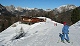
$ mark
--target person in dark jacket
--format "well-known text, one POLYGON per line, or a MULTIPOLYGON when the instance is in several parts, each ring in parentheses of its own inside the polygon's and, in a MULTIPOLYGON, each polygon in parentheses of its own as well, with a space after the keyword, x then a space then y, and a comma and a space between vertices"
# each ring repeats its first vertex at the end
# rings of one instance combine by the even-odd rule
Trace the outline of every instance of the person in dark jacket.
POLYGON ((64 42, 64 38, 68 43, 70 43, 69 40, 69 35, 68 37, 69 31, 69 29, 68 31, 69 27, 66 22, 63 22, 64 26, 62 29, 62 33, 63 35, 61 41, 64 42))

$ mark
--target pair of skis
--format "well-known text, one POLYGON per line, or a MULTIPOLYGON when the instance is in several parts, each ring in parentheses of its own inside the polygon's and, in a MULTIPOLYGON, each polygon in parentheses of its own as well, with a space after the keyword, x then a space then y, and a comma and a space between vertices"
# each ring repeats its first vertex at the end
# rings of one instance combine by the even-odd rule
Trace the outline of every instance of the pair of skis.
MULTIPOLYGON (((61 37, 63 36, 63 34, 59 33, 59 40, 57 41, 57 43, 61 42, 61 37)), ((62 43, 65 43, 65 44, 70 43, 73 44, 73 42, 68 42, 65 38, 66 42, 62 42, 62 43), (67 42, 67 43, 66 42, 67 42)))

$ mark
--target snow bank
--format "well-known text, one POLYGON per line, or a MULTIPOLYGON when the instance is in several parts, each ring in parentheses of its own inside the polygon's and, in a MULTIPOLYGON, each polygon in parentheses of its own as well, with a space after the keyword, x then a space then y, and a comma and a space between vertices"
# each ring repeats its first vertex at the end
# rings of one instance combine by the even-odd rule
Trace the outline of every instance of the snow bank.
POLYGON ((79 28, 80 28, 80 21, 79 21, 74 24, 73 25, 74 27, 79 28))

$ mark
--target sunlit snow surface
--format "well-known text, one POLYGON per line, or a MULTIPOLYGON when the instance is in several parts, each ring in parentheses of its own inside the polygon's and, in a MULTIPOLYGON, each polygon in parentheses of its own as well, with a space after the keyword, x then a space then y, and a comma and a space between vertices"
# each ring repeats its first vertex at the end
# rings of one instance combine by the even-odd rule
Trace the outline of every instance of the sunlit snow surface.
POLYGON ((58 23, 49 19, 48 17, 46 22, 42 22, 36 23, 32 25, 23 24, 19 22, 14 23, 13 25, 12 25, 2 32, 0 34, 0 46, 80 46, 80 21, 79 21, 71 26, 70 27, 69 29, 70 33, 69 31, 70 42, 72 43, 67 43, 65 40, 65 43, 63 43, 61 42, 59 37, 59 33, 61 33, 63 25, 63 24, 58 23), (57 26, 54 26, 54 23, 57 23, 57 26), (17 27, 13 27, 14 24, 17 25, 15 26, 17 27), (21 35, 22 33, 22 37, 21 35))

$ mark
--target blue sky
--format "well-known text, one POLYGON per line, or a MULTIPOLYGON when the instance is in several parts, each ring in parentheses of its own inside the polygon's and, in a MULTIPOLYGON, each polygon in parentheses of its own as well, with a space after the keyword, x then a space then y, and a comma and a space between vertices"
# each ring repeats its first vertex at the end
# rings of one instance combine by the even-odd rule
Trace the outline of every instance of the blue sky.
POLYGON ((36 8, 49 9, 47 8, 53 9, 58 7, 62 5, 72 4, 78 6, 80 6, 80 0, 0 0, 0 4, 5 5, 3 6, 8 6, 13 5, 17 7, 18 6, 23 7, 36 8))

